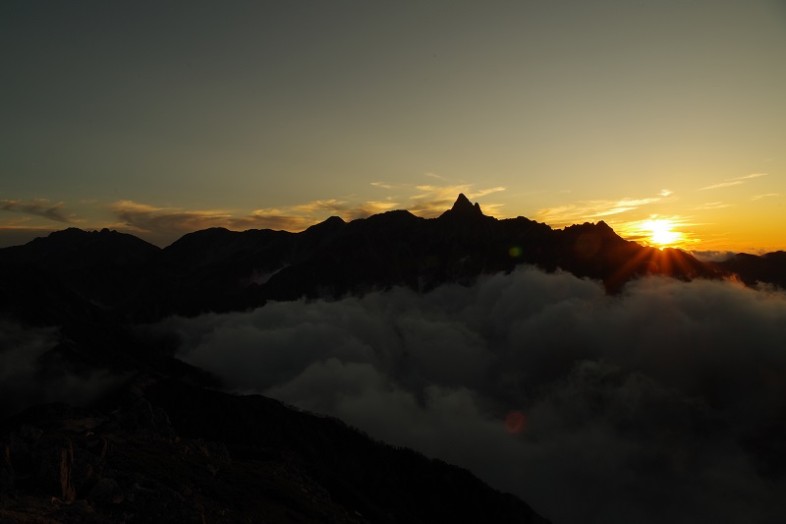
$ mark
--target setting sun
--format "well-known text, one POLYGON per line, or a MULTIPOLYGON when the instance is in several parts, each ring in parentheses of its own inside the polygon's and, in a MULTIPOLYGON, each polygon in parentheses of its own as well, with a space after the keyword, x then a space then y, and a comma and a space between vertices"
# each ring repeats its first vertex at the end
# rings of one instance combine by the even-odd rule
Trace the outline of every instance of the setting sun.
POLYGON ((673 245, 681 239, 682 234, 672 230, 674 226, 672 221, 664 219, 653 219, 646 221, 643 225, 643 229, 649 232, 649 242, 657 245, 660 247, 668 247, 673 245))

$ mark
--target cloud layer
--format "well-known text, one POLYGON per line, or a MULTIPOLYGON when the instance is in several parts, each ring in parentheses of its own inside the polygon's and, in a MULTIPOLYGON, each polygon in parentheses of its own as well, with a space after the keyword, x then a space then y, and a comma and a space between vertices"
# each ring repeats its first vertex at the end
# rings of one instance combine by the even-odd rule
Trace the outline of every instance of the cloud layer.
POLYGON ((708 190, 718 189, 736 186, 741 185, 752 179, 763 177, 769 175, 766 173, 754 173, 747 175, 725 180, 725 181, 714 184, 700 188, 701 191, 708 190))
POLYGON ((4 416, 33 405, 42 403, 59 402, 74 404, 81 404, 89 402, 117 384, 121 378, 104 370, 85 370, 78 372, 71 368, 54 349, 58 343, 59 335, 55 328, 30 328, 11 321, 0 319, 0 416, 4 416))
POLYGON ((595 219, 603 219, 607 217, 635 211, 642 207, 648 206, 659 202, 672 194, 665 189, 660 196, 643 198, 624 198, 617 200, 604 200, 584 201, 577 203, 542 209, 536 212, 533 218, 555 226, 569 225, 595 219))
POLYGON ((786 516, 781 494, 786 486, 786 467, 783 452, 786 418, 786 295, 746 289, 731 283, 702 281, 685 283, 652 277, 632 284, 621 296, 608 297, 600 285, 562 273, 548 274, 529 268, 509 274, 492 276, 471 287, 445 286, 423 296, 401 289, 333 302, 271 303, 253 312, 167 320, 161 328, 178 332, 182 340, 182 359, 218 373, 235 391, 264 393, 308 410, 337 416, 378 438, 465 466, 498 488, 515 493, 556 522, 773 522, 786 516))
POLYGON ((61 223, 72 223, 72 217, 68 215, 65 211, 62 203, 53 203, 46 199, 23 200, 13 199, 0 199, 0 210, 34 216, 61 223))

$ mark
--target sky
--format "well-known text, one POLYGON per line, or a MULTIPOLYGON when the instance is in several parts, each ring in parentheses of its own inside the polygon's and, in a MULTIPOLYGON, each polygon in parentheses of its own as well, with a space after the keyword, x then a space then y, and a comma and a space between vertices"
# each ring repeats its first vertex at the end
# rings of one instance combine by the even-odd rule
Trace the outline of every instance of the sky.
POLYGON ((497 218, 524 216, 558 227, 603 219, 625 238, 649 242, 654 229, 667 243, 695 251, 768 251, 786 248, 786 5, 783 0, 547 1, 277 2, 135 1, 131 2, 6 0, 0 4, 0 247, 68 227, 117 229, 165 246, 187 232, 212 226, 301 230, 334 214, 349 220, 392 209, 408 209, 421 216, 434 217, 449 207, 461 191, 497 218))

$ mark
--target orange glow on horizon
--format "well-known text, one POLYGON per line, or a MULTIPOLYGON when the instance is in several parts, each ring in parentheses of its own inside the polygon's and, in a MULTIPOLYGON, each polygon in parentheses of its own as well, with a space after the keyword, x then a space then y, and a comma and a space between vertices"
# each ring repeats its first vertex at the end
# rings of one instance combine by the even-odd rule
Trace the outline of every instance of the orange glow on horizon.
POLYGON ((680 218, 661 218, 654 214, 647 219, 616 224, 620 235, 629 240, 635 241, 643 245, 660 249, 669 248, 687 249, 693 247, 701 241, 692 233, 675 229, 682 228, 689 225, 680 218))

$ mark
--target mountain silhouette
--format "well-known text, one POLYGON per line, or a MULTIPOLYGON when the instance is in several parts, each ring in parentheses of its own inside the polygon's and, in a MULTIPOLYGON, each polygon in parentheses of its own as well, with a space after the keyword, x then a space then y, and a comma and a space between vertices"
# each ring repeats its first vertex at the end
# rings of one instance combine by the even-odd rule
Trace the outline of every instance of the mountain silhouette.
POLYGON ((450 210, 445 211, 439 218, 443 220, 473 220, 478 218, 484 216, 478 203, 472 204, 466 196, 461 192, 450 210))
MULTIPOLYGON (((651 274, 683 279, 737 277, 751 286, 763 282, 786 287, 784 252, 758 256, 740 254, 720 264, 705 263, 678 249, 655 249, 622 239, 603 221, 556 229, 523 217, 499 219, 487 215, 461 193, 452 207, 436 218, 425 219, 400 209, 346 222, 334 216, 299 233, 268 230, 233 231, 220 227, 188 233, 163 250, 131 235, 107 230, 88 232, 71 227, 25 244, 0 250, 0 320, 33 328, 57 326, 57 344, 35 358, 36 378, 42 385, 68 382, 70 376, 91 377, 98 369, 120 378, 90 406, 78 408, 58 404, 34 407, 5 420, 0 428, 0 450, 5 450, 5 461, 0 463, 0 519, 21 522, 58 521, 152 521, 165 516, 184 520, 228 522, 266 517, 273 522, 544 522, 524 502, 488 488, 466 471, 377 443, 337 421, 302 413, 263 397, 237 397, 212 390, 220 385, 214 377, 173 357, 178 342, 141 326, 170 316, 246 310, 276 301, 316 298, 334 299, 402 286, 423 293, 447 283, 470 285, 483 275, 512 271, 522 263, 601 281, 609 293, 619 293, 630 280, 651 274), (255 489, 261 481, 266 487, 262 495, 255 489), (221 514, 229 506, 237 513, 221 514)), ((31 404, 12 385, 0 384, 0 415, 8 416, 31 404)))
MULTIPOLYGON (((333 299, 401 286, 423 293, 446 283, 471 284, 481 275, 510 271, 525 263, 550 271, 564 270, 581 277, 602 281, 609 293, 619 293, 630 280, 648 275, 662 275, 684 280, 734 276, 751 286, 761 282, 786 287, 784 252, 760 256, 740 254, 722 263, 705 263, 678 249, 655 249, 622 239, 603 221, 556 229, 523 217, 497 219, 486 215, 462 193, 451 208, 435 219, 422 218, 400 209, 346 222, 334 216, 299 233, 256 229, 238 232, 219 227, 188 233, 163 250, 131 235, 107 230, 88 232, 71 227, 20 246, 0 249, 0 315, 33 326, 60 326, 62 343, 57 347, 79 366, 94 363, 117 370, 153 369, 164 365, 172 373, 171 354, 171 342, 139 341, 132 327, 139 322, 155 322, 171 315, 191 316, 207 312, 241 311, 261 306, 270 300, 283 301, 304 298, 333 299)), ((178 372, 189 373, 177 363, 178 372)))
POLYGON ((736 274, 746 285, 755 285, 759 283, 771 284, 786 290, 786 252, 778 251, 759 256, 743 253, 739 253, 723 261, 716 263, 720 267, 730 273, 736 274))
POLYGON ((786 286, 782 251, 761 257, 741 254, 723 263, 703 262, 680 249, 657 249, 621 239, 605 222, 577 224, 560 230, 525 218, 497 219, 486 214, 461 193, 451 208, 434 219, 423 219, 403 210, 391 211, 348 222, 334 216, 299 233, 269 230, 232 231, 219 227, 187 234, 162 250, 133 236, 112 231, 88 232, 70 228, 20 246, 0 249, 1 288, 0 310, 29 322, 41 324, 57 323, 57 311, 71 310, 128 321, 154 321, 173 314, 192 315, 210 311, 244 310, 262 305, 269 300, 292 300, 300 298, 332 298, 401 286, 422 292, 450 282, 469 284, 481 275, 512 271, 519 264, 531 264, 548 271, 565 270, 578 276, 602 281, 609 293, 617 293, 632 279, 648 275, 662 275, 685 280, 697 278, 720 278, 736 274, 746 283, 764 282, 786 286), (52 304, 53 313, 41 309, 42 303, 52 304))

